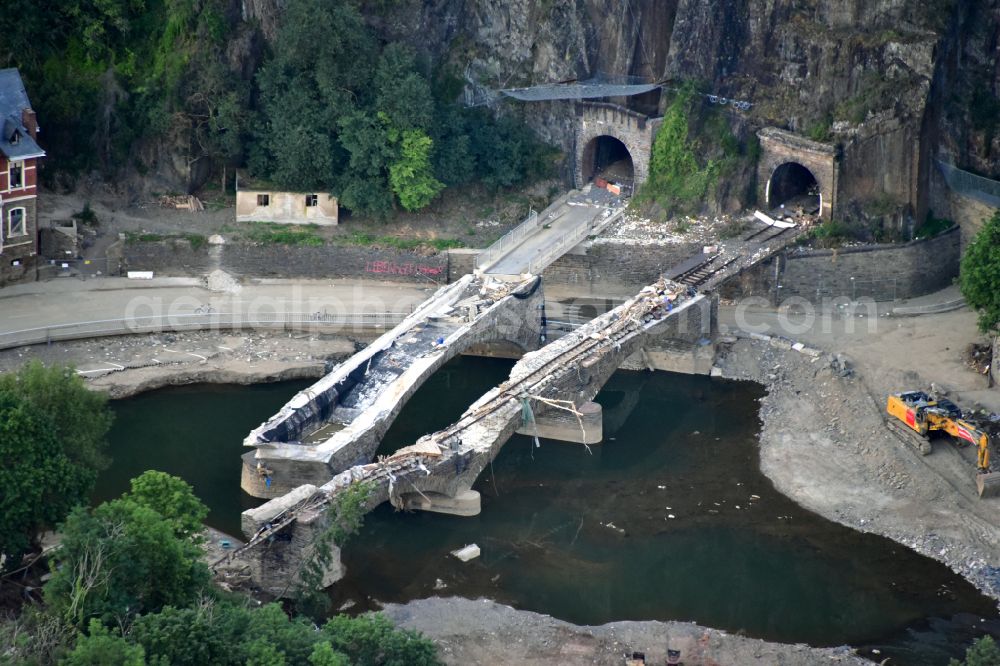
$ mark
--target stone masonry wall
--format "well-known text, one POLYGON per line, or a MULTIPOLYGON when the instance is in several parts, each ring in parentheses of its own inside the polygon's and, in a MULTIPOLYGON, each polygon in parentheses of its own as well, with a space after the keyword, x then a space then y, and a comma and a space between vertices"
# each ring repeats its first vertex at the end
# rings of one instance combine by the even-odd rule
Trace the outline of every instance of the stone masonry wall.
POLYGON ((701 245, 693 243, 685 244, 633 244, 607 243, 598 241, 585 245, 585 254, 566 254, 546 269, 543 274, 546 284, 585 287, 598 292, 603 288, 620 288, 630 291, 635 291, 653 282, 667 269, 678 264, 701 249, 701 245))
POLYGON ((600 136, 610 136, 619 140, 626 146, 633 161, 634 181, 636 187, 645 182, 649 174, 649 164, 653 140, 661 122, 659 118, 649 118, 636 112, 611 104, 584 102, 577 105, 578 124, 576 133, 575 180, 577 188, 583 187, 589 179, 592 172, 594 155, 591 141, 600 136))
POLYGON ((3 226, 4 243, 0 255, 0 287, 21 282, 27 282, 36 280, 37 244, 37 199, 29 198, 0 204, 0 222, 3 226), (6 238, 10 209, 25 208, 26 235, 10 238, 6 238))
POLYGON ((233 243, 220 246, 195 248, 183 238, 151 242, 128 242, 124 249, 125 270, 151 270, 160 275, 187 275, 210 272, 219 269, 238 276, 251 277, 308 278, 368 278, 394 281, 443 284, 448 278, 449 255, 443 252, 429 257, 400 251, 354 246, 324 246, 256 245, 233 243))
POLYGON ((835 250, 818 250, 780 255, 744 273, 723 287, 722 293, 726 298, 735 299, 750 296, 763 296, 774 302, 776 293, 779 302, 790 297, 801 297, 815 304, 822 304, 825 299, 844 298, 871 298, 877 301, 887 301, 910 298, 927 294, 948 286, 958 274, 961 234, 958 226, 935 237, 898 245, 875 245, 835 250), (777 285, 775 282, 777 262, 777 285))

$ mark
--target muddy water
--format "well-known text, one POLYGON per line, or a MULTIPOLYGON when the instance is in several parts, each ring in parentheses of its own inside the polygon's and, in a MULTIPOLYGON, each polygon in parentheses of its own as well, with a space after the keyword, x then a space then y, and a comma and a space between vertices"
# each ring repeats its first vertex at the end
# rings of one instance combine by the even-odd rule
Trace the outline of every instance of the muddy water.
MULTIPOLYGON (((759 390, 754 385, 663 374, 618 373, 599 398, 605 408, 605 443, 589 452, 582 446, 542 440, 540 449, 525 437, 514 437, 475 486, 483 495, 483 514, 471 519, 424 513, 399 514, 384 505, 368 517, 364 530, 343 553, 349 576, 332 591, 337 606, 350 599, 360 608, 374 607, 374 600, 401 602, 430 595, 483 596, 585 625, 628 619, 687 620, 777 641, 864 645, 896 658, 896 663, 941 663, 996 619, 994 605, 946 567, 881 537, 856 533, 803 510, 777 492, 759 471, 756 439, 759 390), (464 565, 447 553, 469 543, 478 543, 483 556, 464 565)), ((129 478, 151 466, 187 477, 213 510, 208 522, 227 531, 237 529, 239 510, 257 503, 237 488, 241 438, 303 385, 287 385, 170 389, 115 403, 118 420, 112 433, 114 466, 102 479, 101 499, 123 491, 129 478)), ((383 452, 411 442, 419 435, 449 423, 477 396, 507 376, 509 361, 460 358, 435 375, 411 401, 387 436, 383 452)))

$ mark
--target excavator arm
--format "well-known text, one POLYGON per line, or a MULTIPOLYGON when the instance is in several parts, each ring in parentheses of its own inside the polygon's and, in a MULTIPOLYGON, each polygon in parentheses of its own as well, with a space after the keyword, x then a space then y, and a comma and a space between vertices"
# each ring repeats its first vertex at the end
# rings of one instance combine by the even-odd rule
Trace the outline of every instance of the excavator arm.
POLYGON ((946 419, 943 424, 943 429, 949 434, 957 439, 965 441, 977 447, 977 467, 980 473, 989 473, 989 437, 971 424, 961 419, 946 419))

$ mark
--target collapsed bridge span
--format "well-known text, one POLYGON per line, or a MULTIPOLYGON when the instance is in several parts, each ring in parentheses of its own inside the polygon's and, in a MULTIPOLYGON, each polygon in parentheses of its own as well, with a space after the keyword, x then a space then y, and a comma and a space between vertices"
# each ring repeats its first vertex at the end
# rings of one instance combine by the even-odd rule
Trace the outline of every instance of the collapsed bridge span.
MULTIPOLYGON (((454 498, 469 490, 476 479, 523 422, 525 405, 540 417, 558 401, 579 407, 593 398, 626 357, 637 351, 649 338, 664 335, 686 337, 710 334, 712 300, 682 285, 664 279, 648 287, 637 296, 559 340, 524 356, 514 367, 508 380, 476 401, 457 422, 380 461, 347 469, 323 484, 304 484, 285 496, 243 513, 243 529, 250 542, 232 555, 248 565, 254 582, 275 595, 287 590, 312 551, 315 536, 329 525, 328 507, 351 488, 366 482, 373 488, 367 506, 369 510, 386 501, 401 509, 422 499, 454 498)), ((323 580, 324 585, 335 583, 342 575, 337 552, 323 580)))
POLYGON ((371 461, 382 438, 410 397, 444 364, 473 345, 502 341, 512 343, 524 350, 537 349, 541 333, 542 280, 534 277, 512 283, 469 275, 440 290, 400 324, 308 388, 298 393, 279 412, 248 435, 243 444, 253 450, 243 456, 241 487, 252 496, 274 499, 304 484, 322 485, 340 471, 371 461))

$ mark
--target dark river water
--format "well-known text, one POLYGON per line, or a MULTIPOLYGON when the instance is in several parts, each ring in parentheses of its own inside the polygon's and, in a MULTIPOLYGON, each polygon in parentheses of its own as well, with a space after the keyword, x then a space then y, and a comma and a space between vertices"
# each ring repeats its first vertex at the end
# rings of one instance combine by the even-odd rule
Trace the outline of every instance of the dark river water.
MULTIPOLYGON (((996 605, 944 566, 887 539, 850 530, 804 510, 776 491, 759 470, 757 401, 763 393, 757 385, 659 373, 620 373, 614 376, 597 400, 604 405, 605 443, 592 447, 543 440, 537 449, 528 437, 514 436, 475 486, 483 495, 483 514, 469 519, 428 513, 401 514, 384 505, 372 513, 342 555, 349 575, 332 590, 336 607, 350 599, 361 609, 435 595, 481 596, 581 624, 598 624, 618 620, 684 620, 776 641, 863 646, 877 660, 892 655, 895 663, 939 664, 961 654, 969 638, 997 630, 996 605), (479 544, 483 555, 465 564, 448 553, 469 543, 479 544)), ((210 508, 209 524, 238 535, 239 512, 260 502, 239 491, 241 439, 307 382, 252 386, 202 386, 166 389, 113 403, 117 418, 111 436, 113 464, 101 479, 97 500, 118 496, 144 469, 161 469, 186 478, 210 508)), ((436 374, 412 399, 384 440, 383 453, 413 442, 418 436, 451 423, 476 397, 508 376, 510 361, 460 357, 436 374)))

